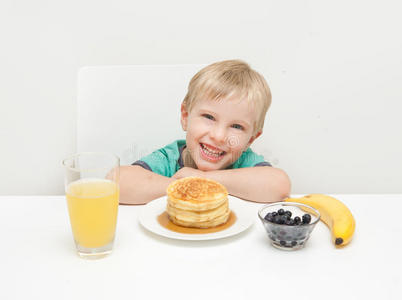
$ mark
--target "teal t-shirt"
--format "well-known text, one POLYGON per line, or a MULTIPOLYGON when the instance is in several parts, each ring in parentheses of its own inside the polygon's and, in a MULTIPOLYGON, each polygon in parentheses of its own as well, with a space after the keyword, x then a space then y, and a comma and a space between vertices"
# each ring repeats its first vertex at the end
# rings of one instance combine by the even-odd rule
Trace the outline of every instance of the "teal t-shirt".
MULTIPOLYGON (((168 177, 172 177, 177 171, 183 167, 182 152, 186 144, 186 140, 178 140, 162 148, 157 150, 135 162, 131 165, 139 165, 155 173, 168 177)), ((254 153, 249 147, 239 158, 236 162, 226 169, 234 169, 258 166, 270 166, 272 165, 265 161, 263 156, 254 153)))

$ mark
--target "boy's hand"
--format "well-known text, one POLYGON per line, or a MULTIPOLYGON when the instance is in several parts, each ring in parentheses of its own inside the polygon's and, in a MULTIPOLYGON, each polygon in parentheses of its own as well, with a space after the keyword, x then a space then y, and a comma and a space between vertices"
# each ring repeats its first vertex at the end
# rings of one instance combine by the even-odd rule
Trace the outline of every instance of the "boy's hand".
POLYGON ((194 176, 199 177, 204 177, 203 173, 205 172, 203 171, 189 167, 183 167, 175 173, 172 177, 172 178, 176 179, 180 179, 186 177, 194 176))

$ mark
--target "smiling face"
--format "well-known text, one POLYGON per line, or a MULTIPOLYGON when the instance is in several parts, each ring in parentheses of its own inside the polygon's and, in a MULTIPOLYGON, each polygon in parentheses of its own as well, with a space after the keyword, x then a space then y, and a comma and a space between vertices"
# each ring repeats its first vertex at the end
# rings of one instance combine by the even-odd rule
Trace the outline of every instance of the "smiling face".
POLYGON ((200 100, 196 102, 189 113, 184 104, 182 104, 181 113, 181 121, 183 130, 187 131, 186 140, 187 152, 190 154, 198 169, 205 171, 224 169, 233 164, 250 145, 261 133, 261 131, 253 135, 255 123, 257 116, 255 109, 245 100, 235 97, 216 100, 200 100))

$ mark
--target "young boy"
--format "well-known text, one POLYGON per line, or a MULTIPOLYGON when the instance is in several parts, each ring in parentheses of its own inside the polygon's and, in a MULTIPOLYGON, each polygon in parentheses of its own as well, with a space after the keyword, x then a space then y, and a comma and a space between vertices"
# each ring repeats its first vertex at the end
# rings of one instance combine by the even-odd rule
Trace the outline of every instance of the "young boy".
POLYGON ((223 184, 231 195, 247 200, 258 202, 273 202, 282 200, 290 194, 290 182, 285 172, 265 162, 263 156, 255 154, 249 147, 262 133, 265 116, 271 102, 271 94, 268 86, 264 78, 245 63, 237 60, 229 60, 215 63, 204 68, 195 75, 190 82, 187 94, 181 105, 181 125, 186 134, 186 140, 179 140, 142 158, 129 166, 121 166, 120 171, 120 203, 127 204, 143 204, 166 194, 166 188, 174 180, 189 176, 195 176, 213 179, 223 184))

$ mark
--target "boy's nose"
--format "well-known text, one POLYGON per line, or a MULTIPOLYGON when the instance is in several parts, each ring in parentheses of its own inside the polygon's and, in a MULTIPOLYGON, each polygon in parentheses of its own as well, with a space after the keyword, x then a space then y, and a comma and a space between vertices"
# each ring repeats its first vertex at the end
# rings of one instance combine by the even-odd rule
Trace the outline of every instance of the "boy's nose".
POLYGON ((216 145, 220 145, 224 144, 226 137, 226 133, 225 129, 221 126, 214 126, 211 131, 210 134, 211 139, 212 139, 218 144, 216 145))

